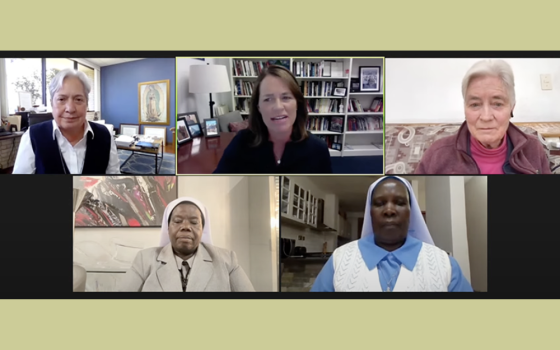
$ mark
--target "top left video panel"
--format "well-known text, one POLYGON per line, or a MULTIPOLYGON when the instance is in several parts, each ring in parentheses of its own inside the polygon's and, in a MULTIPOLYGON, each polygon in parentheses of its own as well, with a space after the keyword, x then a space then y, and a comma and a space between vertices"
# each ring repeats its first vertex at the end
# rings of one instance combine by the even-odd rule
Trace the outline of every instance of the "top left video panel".
POLYGON ((175 66, 175 57, 169 58, 0 58, 0 107, 0 174, 74 174, 91 175, 120 174, 143 175, 165 174, 174 175, 176 167, 175 146, 175 66))

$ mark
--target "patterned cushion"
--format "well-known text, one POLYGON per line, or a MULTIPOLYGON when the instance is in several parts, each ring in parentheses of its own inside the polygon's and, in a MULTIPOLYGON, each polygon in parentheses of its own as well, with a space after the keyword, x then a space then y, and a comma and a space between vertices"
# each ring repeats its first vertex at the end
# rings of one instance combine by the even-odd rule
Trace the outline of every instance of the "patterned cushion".
POLYGON ((243 121, 239 122, 235 122, 229 123, 229 130, 232 132, 237 132, 241 130, 249 128, 248 127, 248 121, 243 121))
MULTIPOLYGON (((386 153, 385 157, 386 171, 387 174, 413 174, 424 153, 436 140, 455 134, 459 129, 461 124, 406 125, 396 124, 387 124, 385 130, 385 147, 386 153)), ((550 156, 550 150, 547 144, 541 135, 535 130, 529 127, 521 126, 517 127, 527 134, 535 136, 540 140, 551 163, 551 169, 560 164, 560 156, 550 156)), ((560 174, 560 168, 553 171, 560 174)))

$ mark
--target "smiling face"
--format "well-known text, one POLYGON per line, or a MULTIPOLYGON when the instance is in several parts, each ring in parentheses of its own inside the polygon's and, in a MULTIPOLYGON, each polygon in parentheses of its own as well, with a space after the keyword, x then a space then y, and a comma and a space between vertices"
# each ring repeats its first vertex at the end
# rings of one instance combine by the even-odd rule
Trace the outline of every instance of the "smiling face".
POLYGON ((507 131, 514 106, 511 105, 506 88, 500 78, 496 76, 480 76, 472 79, 468 86, 465 97, 465 115, 468 128, 471 135, 485 147, 490 149, 498 147, 502 142, 507 131))
POLYGON ((193 204, 180 204, 176 207, 175 207, 171 214, 168 233, 173 249, 177 255, 184 259, 186 259, 194 254, 200 243, 203 230, 203 222, 201 212, 197 206, 193 204))
POLYGON ((378 244, 394 245, 405 240, 408 232, 410 217, 410 200, 406 186, 401 181, 393 179, 387 179, 376 186, 372 194, 371 208, 370 212, 375 239, 378 244))
POLYGON ((54 119, 61 130, 75 130, 79 128, 82 128, 86 120, 87 108, 87 98, 84 87, 79 78, 73 77, 68 77, 64 79, 62 86, 54 95, 51 102, 52 106, 52 113, 54 119))
POLYGON ((261 82, 259 88, 260 90, 258 104, 258 109, 262 116, 262 120, 268 129, 270 136, 290 134, 297 115, 297 101, 287 84, 279 77, 268 75, 261 82))

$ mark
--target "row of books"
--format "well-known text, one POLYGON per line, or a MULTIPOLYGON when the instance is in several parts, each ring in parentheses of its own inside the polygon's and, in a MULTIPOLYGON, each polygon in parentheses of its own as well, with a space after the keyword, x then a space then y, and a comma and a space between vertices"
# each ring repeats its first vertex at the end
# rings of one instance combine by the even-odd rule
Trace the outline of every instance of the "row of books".
POLYGON ((310 116, 306 123, 307 130, 314 131, 325 131, 342 132, 343 124, 343 117, 322 117, 310 116))
POLYGON ((303 81, 300 87, 302 92, 304 96, 319 96, 324 97, 333 96, 334 90, 337 86, 336 82, 328 81, 303 81))
POLYGON ((242 81, 238 80, 236 81, 235 82, 235 86, 234 93, 236 96, 241 95, 252 95, 253 91, 253 83, 248 81, 242 81))
POLYGON ((347 124, 347 131, 364 131, 383 130, 383 121, 381 116, 368 116, 366 117, 348 117, 347 124))
POLYGON ((232 68, 234 77, 253 77, 257 76, 267 67, 271 65, 279 65, 283 66, 288 69, 290 69, 289 64, 289 60, 268 60, 258 61, 248 60, 244 60, 235 59, 233 62, 233 66, 232 68))
POLYGON ((293 74, 297 77, 332 77, 334 78, 343 77, 343 63, 334 61, 322 61, 317 63, 313 62, 293 62, 292 69, 293 74))
POLYGON ((342 102, 341 100, 333 99, 318 99, 316 100, 306 100, 307 104, 307 108, 308 112, 313 113, 339 113, 339 106, 342 102))
POLYGON ((369 108, 365 109, 362 106, 359 100, 355 98, 351 98, 348 105, 348 112, 383 112, 383 99, 380 97, 376 97, 372 102, 369 108))
POLYGON ((336 150, 341 151, 342 147, 342 136, 340 135, 316 135, 321 139, 327 144, 328 148, 336 150))

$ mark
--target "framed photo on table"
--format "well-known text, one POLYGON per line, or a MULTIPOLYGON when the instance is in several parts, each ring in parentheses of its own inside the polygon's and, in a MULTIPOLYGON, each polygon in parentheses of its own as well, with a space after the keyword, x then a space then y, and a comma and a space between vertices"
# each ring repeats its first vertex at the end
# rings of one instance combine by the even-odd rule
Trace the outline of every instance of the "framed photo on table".
POLYGON ((206 136, 207 138, 214 137, 219 137, 219 131, 218 120, 216 119, 204 119, 204 123, 206 132, 206 136))
POLYGON ((130 136, 132 137, 140 134, 140 125, 138 124, 120 124, 119 129, 119 133, 122 135, 130 136))
POLYGON ((381 66, 359 66, 360 92, 380 92, 381 84, 381 66))
POLYGON ((156 138, 162 139, 162 145, 166 146, 166 139, 167 129, 166 127, 150 126, 144 126, 144 135, 147 136, 152 136, 156 138))
POLYGON ((187 125, 197 124, 201 124, 198 116, 197 112, 189 112, 185 113, 177 114, 177 117, 180 118, 185 118, 187 125))
POLYGON ((169 90, 170 80, 162 80, 158 81, 154 81, 141 83, 138 84, 139 124, 156 125, 169 125, 170 95, 169 90))
POLYGON ((179 145, 192 140, 192 137, 189 130, 186 119, 183 117, 177 119, 177 141, 179 145))
POLYGON ((193 138, 202 137, 203 135, 202 129, 200 124, 189 124, 188 127, 190 134, 193 138))

